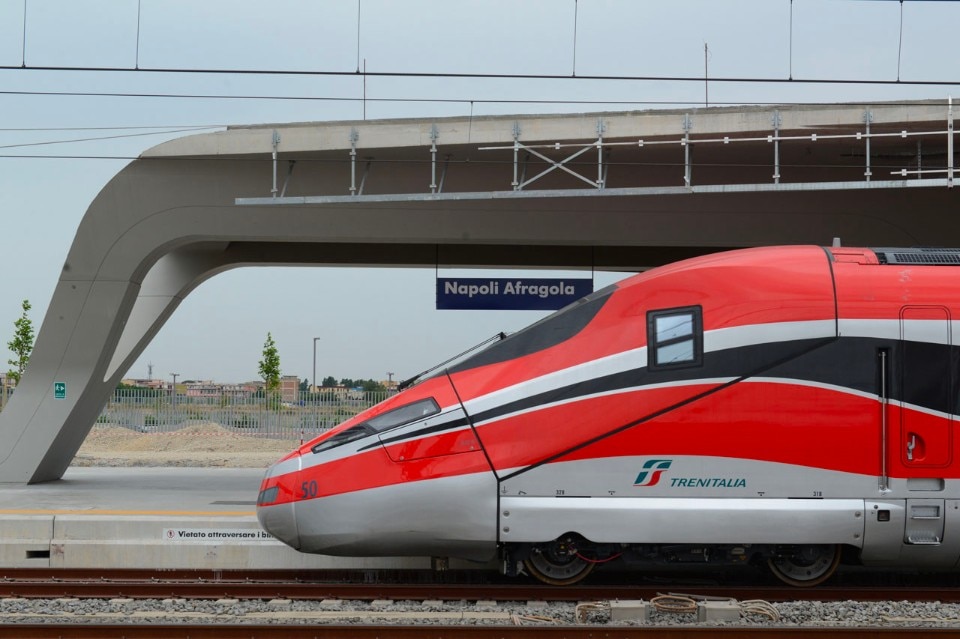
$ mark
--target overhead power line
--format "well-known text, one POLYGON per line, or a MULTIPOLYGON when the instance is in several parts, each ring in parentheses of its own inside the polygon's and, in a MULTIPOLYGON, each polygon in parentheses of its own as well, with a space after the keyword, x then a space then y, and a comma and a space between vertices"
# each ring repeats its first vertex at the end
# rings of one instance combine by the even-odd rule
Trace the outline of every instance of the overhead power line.
POLYGON ((177 125, 161 125, 119 126, 63 127, 0 127, 0 132, 20 132, 65 131, 107 131, 130 130, 155 130, 162 129, 159 134, 173 132, 173 130, 183 130, 190 131, 223 128, 229 125, 221 124, 185 125, 179 124, 177 125))
MULTIPOLYGON (((147 93, 97 91, 34 91, 0 90, 0 96, 83 97, 135 98, 156 99, 189 99, 234 100, 358 102, 460 104, 466 105, 483 104, 580 105, 623 105, 652 106, 675 105, 679 107, 703 105, 701 100, 627 100, 603 99, 577 100, 563 99, 500 99, 496 98, 484 99, 420 97, 391 97, 309 96, 303 95, 168 93, 151 92, 147 93)), ((714 101, 710 106, 761 106, 765 105, 792 106, 823 105, 822 101, 714 101)), ((208 128, 222 125, 183 125, 128 127, 76 127, 80 130, 140 128, 208 128)), ((907 107, 917 101, 905 101, 883 100, 884 104, 902 104, 907 107)), ((0 131, 29 129, 0 129, 0 131)))
POLYGON ((195 132, 217 127, 202 128, 200 127, 190 127, 185 129, 121 134, 106 136, 97 136, 64 140, 59 140, 19 143, 0 145, 0 149, 6 149, 76 143, 119 139, 189 132, 195 132))
MULTIPOLYGON (((420 79, 464 79, 531 80, 598 81, 704 83, 707 79, 703 76, 606 75, 479 73, 450 72, 380 71, 291 70, 273 69, 164 68, 132 67, 62 66, 22 66, 0 65, 0 71, 69 72, 97 73, 164 74, 277 76, 385 78, 420 79)), ((951 86, 960 85, 960 80, 934 79, 922 80, 880 79, 722 76, 708 79, 715 83, 764 84, 791 84, 864 85, 951 86)))

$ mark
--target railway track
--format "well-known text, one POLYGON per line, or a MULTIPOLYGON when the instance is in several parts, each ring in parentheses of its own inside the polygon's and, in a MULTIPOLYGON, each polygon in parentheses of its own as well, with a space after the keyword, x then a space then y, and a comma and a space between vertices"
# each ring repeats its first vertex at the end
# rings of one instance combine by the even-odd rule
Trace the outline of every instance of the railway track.
POLYGON ((665 585, 581 585, 565 588, 513 583, 446 583, 436 584, 331 582, 310 581, 294 573, 238 573, 122 571, 114 574, 89 571, 48 571, 32 569, 0 573, 0 638, 169 637, 216 638, 329 637, 428 638, 475 637, 562 637, 571 639, 756 637, 877 638, 899 636, 960 637, 960 608, 947 602, 960 603, 960 589, 947 586, 839 586, 806 590, 767 586, 665 585), (664 592, 688 593, 695 597, 736 599, 742 621, 718 627, 696 622, 697 616, 656 608, 648 622, 617 623, 609 602, 642 599, 648 602, 664 592), (811 600, 810 609, 867 606, 850 602, 881 601, 873 611, 858 616, 809 613, 805 600, 811 600), (745 604, 754 598, 776 603, 783 615, 762 619, 747 611, 745 604), (906 617, 887 610, 890 602, 915 601, 906 617))
POLYGON ((666 592, 682 592, 710 598, 759 599, 773 602, 814 600, 819 601, 882 601, 886 600, 960 602, 960 590, 936 587, 886 588, 864 588, 844 587, 803 590, 775 587, 720 587, 582 586, 561 589, 535 586, 442 584, 434 585, 252 582, 126 581, 44 581, 0 580, 0 597, 49 598, 110 598, 271 599, 314 600, 336 599, 365 601, 378 600, 425 600, 430 599, 524 601, 533 600, 572 601, 626 599, 650 599, 666 592))
POLYGON ((269 572, 111 571, 58 571, 30 570, 6 570, 0 573, 0 597, 47 598, 124 598, 147 599, 179 598, 202 599, 282 599, 316 601, 331 599, 366 601, 379 600, 424 600, 575 601, 641 599, 648 600, 666 592, 682 592, 710 598, 759 599, 774 602, 811 600, 822 601, 921 601, 960 602, 960 588, 950 585, 879 586, 854 584, 803 589, 780 586, 761 586, 747 585, 725 586, 689 583, 657 584, 593 584, 558 587, 519 583, 393 583, 356 581, 356 575, 328 574, 323 580, 309 579, 299 573, 269 572))
POLYGON ((289 639, 623 639, 700 639, 743 637, 750 639, 884 639, 902 636, 933 637, 940 639, 960 638, 960 629, 782 628, 706 628, 650 627, 610 628, 563 626, 523 627, 471 626, 416 626, 350 625, 310 626, 207 625, 161 624, 142 626, 109 624, 74 626, 38 624, 0 628, 0 637, 15 637, 19 639, 289 639))

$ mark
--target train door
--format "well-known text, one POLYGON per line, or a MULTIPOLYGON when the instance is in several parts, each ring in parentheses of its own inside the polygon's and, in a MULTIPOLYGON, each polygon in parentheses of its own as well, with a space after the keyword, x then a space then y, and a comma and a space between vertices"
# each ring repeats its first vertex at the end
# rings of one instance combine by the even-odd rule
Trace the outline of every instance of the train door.
POLYGON ((951 432, 952 376, 949 346, 951 342, 949 312, 943 307, 917 307, 903 307, 900 318, 901 342, 900 459, 906 469, 947 467, 952 460, 951 432))
POLYGON ((936 498, 936 492, 943 489, 944 472, 952 461, 952 372, 949 347, 951 343, 950 314, 946 308, 929 306, 911 306, 901 308, 900 320, 901 346, 899 461, 906 471, 908 490, 924 491, 907 498, 904 542, 911 545, 941 544, 944 528, 944 500, 936 498))

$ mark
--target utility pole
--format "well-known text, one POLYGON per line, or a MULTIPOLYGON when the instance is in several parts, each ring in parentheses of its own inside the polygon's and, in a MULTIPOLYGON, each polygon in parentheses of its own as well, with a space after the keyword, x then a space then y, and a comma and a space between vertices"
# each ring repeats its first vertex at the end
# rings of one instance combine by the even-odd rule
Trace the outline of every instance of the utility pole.
POLYGON ((179 375, 178 373, 170 373, 173 379, 171 398, 171 402, 174 407, 177 403, 176 400, 177 391, 176 386, 176 380, 179 375))
POLYGON ((318 386, 316 382, 316 349, 317 341, 321 338, 317 337, 313 337, 313 386, 315 391, 317 390, 318 386))

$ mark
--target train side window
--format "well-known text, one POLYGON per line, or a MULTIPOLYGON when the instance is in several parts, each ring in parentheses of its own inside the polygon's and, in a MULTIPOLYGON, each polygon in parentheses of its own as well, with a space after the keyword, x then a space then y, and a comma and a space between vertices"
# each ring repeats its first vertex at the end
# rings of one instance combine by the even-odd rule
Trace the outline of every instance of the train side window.
POLYGON ((648 368, 652 370, 696 366, 702 365, 703 345, 702 307, 698 306, 651 311, 647 315, 648 357, 648 368))

